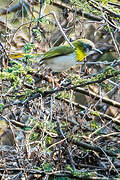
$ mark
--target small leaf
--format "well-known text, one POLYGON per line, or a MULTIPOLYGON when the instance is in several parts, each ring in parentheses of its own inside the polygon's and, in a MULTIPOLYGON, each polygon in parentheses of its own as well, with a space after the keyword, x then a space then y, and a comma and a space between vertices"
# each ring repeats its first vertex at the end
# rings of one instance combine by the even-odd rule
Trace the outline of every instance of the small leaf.
POLYGON ((43 170, 47 172, 51 172, 52 170, 52 165, 49 163, 46 163, 42 164, 42 166, 43 170))
POLYGON ((0 112, 4 111, 3 110, 4 104, 0 104, 0 112))

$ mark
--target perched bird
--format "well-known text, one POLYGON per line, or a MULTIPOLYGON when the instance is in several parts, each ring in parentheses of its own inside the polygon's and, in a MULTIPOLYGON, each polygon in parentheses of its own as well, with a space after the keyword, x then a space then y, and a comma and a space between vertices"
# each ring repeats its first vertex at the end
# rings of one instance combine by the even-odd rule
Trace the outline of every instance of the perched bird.
POLYGON ((51 48, 50 50, 46 52, 40 57, 40 61, 44 63, 46 65, 54 72, 62 72, 70 68, 78 62, 85 60, 83 59, 96 51, 100 53, 103 53, 98 49, 96 49, 94 43, 91 41, 87 39, 78 39, 78 40, 71 42, 74 47, 74 48, 67 44, 67 45, 60 46, 51 48))

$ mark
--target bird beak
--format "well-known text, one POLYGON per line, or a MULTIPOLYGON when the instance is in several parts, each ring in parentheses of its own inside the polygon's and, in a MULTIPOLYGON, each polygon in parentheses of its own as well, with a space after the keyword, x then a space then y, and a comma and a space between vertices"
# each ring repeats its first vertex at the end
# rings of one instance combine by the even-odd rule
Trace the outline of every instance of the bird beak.
POLYGON ((98 49, 95 48, 92 50, 101 54, 103 54, 103 52, 98 49))
POLYGON ((94 54, 96 52, 101 53, 99 54, 103 54, 103 52, 98 49, 94 48, 92 50, 87 53, 87 56, 94 54))

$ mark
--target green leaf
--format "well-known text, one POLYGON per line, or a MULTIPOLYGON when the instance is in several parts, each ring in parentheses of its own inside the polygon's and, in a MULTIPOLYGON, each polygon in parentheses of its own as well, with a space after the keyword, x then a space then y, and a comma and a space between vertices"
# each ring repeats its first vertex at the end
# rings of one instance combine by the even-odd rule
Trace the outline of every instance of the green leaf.
POLYGON ((0 104, 0 112, 4 111, 3 110, 4 104, 0 104))
POLYGON ((26 53, 30 53, 31 51, 35 46, 34 44, 28 43, 24 46, 24 52, 26 53))
POLYGON ((42 169, 47 172, 51 172, 52 170, 53 169, 51 164, 49 163, 43 163, 42 165, 42 169))
POLYGON ((99 118, 100 115, 98 111, 92 111, 91 114, 92 115, 98 116, 99 118))

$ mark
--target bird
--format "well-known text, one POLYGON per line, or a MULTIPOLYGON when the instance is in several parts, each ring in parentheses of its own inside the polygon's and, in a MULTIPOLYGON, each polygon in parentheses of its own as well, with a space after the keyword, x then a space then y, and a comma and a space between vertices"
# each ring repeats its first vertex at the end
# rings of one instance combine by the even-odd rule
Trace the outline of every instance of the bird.
POLYGON ((46 52, 41 55, 39 61, 44 64, 54 72, 63 72, 69 69, 73 66, 77 64, 77 62, 80 62, 84 60, 85 58, 86 57, 94 53, 95 51, 102 54, 102 52, 98 49, 96 49, 94 44, 91 40, 85 39, 79 39, 72 42, 72 46, 71 46, 68 44, 55 47, 52 48, 46 52))

